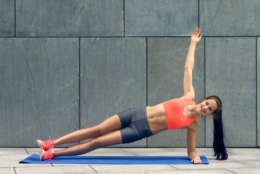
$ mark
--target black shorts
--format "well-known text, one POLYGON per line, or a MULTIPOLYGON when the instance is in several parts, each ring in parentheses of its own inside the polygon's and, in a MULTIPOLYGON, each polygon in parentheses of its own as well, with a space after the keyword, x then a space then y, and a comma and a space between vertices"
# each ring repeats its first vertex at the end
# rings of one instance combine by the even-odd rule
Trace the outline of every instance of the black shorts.
POLYGON ((148 137, 152 135, 147 119, 146 111, 146 107, 142 108, 130 108, 121 112, 118 113, 119 119, 120 117, 122 127, 121 128, 120 130, 122 138, 122 143, 128 143, 136 141, 141 139, 145 137, 148 137))

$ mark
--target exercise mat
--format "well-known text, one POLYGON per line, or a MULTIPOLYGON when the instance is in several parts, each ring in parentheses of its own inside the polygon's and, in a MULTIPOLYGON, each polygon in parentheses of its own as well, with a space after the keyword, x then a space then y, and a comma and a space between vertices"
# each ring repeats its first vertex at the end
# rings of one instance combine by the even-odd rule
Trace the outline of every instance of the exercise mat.
MULTIPOLYGON (((40 159, 40 155, 36 154, 33 154, 28 157, 20 162, 21 163, 27 163, 34 164, 32 163, 42 164, 193 164, 189 159, 187 156, 58 156, 53 158, 53 159, 45 161, 41 161, 40 159)), ((202 163, 200 164, 208 164, 208 159, 204 156, 200 156, 202 163)))

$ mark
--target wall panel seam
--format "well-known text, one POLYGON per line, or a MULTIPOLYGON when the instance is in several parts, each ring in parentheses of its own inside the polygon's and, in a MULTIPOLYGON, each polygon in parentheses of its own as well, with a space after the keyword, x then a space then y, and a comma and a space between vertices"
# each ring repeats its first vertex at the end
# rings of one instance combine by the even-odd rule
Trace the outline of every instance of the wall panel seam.
MULTIPOLYGON (((148 104, 148 39, 149 38, 145 37, 146 45, 146 107, 148 104)), ((146 148, 148 148, 148 138, 146 138, 146 148)))
POLYGON ((14 37, 16 37, 16 0, 14 0, 14 37))
POLYGON ((125 37, 125 0, 123 0, 123 37, 125 37))
POLYGON ((81 104, 81 99, 80 101, 81 97, 81 93, 79 92, 81 92, 80 87, 81 89, 80 84, 81 84, 80 82, 81 80, 80 75, 81 71, 80 64, 81 66, 80 62, 81 63, 80 59, 81 61, 81 45, 80 41, 81 43, 81 38, 78 38, 78 48, 79 46, 78 51, 78 115, 79 123, 78 121, 79 126, 78 124, 79 129, 81 129, 81 106, 80 108, 81 104))
MULTIPOLYGON (((206 37, 204 40, 204 99, 206 96, 206 37)), ((205 118, 204 121, 204 147, 208 146, 206 144, 206 137, 207 139, 206 134, 207 136, 206 132, 207 131, 206 128, 207 123, 205 118)))
POLYGON ((258 64, 257 55, 257 49, 258 45, 257 38, 256 36, 256 148, 258 145, 258 69, 257 69, 258 67, 257 62, 258 64))
POLYGON ((200 27, 200 0, 197 1, 198 9, 198 27, 200 27))
MULTIPOLYGON (((139 35, 135 36, 31 36, 27 35, 29 36, 15 36, 17 38, 50 38, 83 38, 94 38, 92 39, 99 38, 142 38, 146 37, 163 38, 177 38, 190 37, 190 35, 189 35, 169 36, 163 35, 165 36, 147 36, 149 35, 143 36, 139 35)), ((218 37, 232 38, 253 38, 260 37, 260 35, 252 36, 224 36, 218 35, 220 36, 215 36, 203 35, 204 39, 205 37, 220 38, 218 37)), ((0 38, 14 38, 14 36, 4 36, 0 36, 0 38)))

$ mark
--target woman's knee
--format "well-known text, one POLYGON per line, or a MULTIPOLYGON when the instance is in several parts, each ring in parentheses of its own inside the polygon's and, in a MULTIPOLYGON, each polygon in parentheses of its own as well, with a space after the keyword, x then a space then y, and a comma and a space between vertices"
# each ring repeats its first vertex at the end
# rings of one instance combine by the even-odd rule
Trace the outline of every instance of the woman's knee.
POLYGON ((92 140, 91 140, 89 144, 90 148, 93 149, 97 148, 102 147, 102 142, 98 139, 97 138, 92 140))
POLYGON ((89 144, 92 150, 93 149, 98 148, 110 145, 118 144, 122 143, 122 138, 121 133, 120 131, 116 131, 114 132, 113 132, 109 134, 99 137, 96 138, 91 140, 89 143, 89 144))
POLYGON ((91 138, 95 138, 103 135, 102 132, 102 130, 100 126, 94 126, 89 129, 92 129, 92 134, 91 138))
POLYGON ((121 121, 118 115, 114 115, 110 117, 105 120, 96 126, 97 131, 100 133, 100 136, 111 132, 117 130, 121 128, 121 121))

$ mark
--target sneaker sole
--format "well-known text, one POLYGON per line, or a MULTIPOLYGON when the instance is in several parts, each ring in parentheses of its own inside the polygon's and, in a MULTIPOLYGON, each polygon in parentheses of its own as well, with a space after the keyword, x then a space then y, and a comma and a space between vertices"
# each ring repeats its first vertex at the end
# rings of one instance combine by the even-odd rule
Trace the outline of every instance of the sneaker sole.
POLYGON ((42 149, 42 140, 38 140, 40 139, 36 140, 36 142, 38 146, 38 147, 42 149))
POLYGON ((42 160, 43 155, 44 157, 44 152, 41 148, 40 153, 40 160, 42 160))

